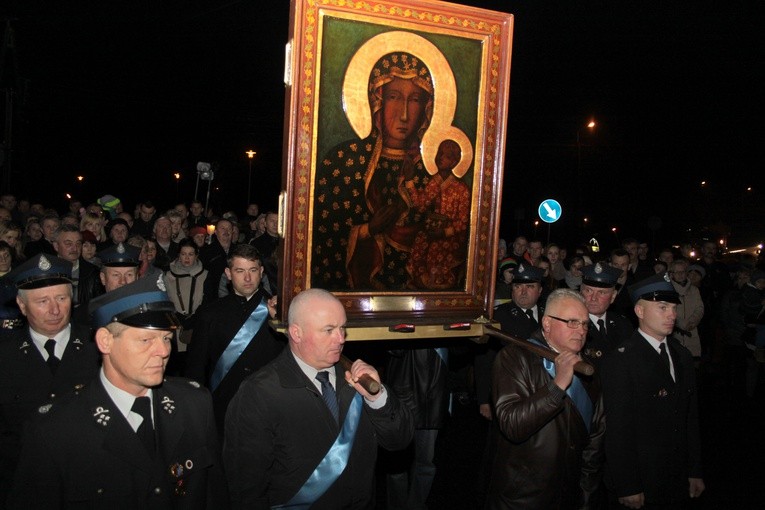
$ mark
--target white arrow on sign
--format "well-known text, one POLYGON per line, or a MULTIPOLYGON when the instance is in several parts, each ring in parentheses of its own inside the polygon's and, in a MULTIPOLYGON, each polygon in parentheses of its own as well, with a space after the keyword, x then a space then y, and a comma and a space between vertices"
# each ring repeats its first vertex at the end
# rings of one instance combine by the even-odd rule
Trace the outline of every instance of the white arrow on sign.
POLYGON ((555 210, 551 208, 549 204, 545 201, 542 205, 546 211, 548 217, 552 220, 557 220, 557 214, 555 210))

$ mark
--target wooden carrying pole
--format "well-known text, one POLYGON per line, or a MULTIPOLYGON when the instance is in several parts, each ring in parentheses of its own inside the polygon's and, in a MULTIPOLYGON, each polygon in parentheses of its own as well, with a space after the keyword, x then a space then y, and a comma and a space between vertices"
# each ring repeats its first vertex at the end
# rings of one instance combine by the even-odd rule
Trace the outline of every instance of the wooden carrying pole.
MULTIPOLYGON (((547 348, 513 336, 505 332, 491 326, 484 326, 485 333, 491 336, 495 337, 523 348, 553 362, 559 354, 547 348)), ((594 367, 590 364, 584 361, 579 361, 574 366, 574 371, 583 375, 590 376, 594 374, 594 367)))
MULTIPOLYGON (((380 383, 372 378, 368 374, 364 374, 359 378, 358 383, 371 395, 375 395, 379 393, 380 389, 380 383)), ((344 370, 350 371, 352 366, 353 362, 345 356, 341 354, 340 358, 340 362, 344 370)))

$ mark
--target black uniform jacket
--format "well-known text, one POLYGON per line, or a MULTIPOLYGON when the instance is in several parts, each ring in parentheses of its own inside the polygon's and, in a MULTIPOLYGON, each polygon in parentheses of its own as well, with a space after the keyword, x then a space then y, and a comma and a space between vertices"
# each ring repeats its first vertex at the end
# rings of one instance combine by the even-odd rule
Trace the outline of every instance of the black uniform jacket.
POLYGON ((224 509, 228 507, 228 497, 209 393, 195 382, 182 379, 168 379, 153 392, 154 420, 158 453, 153 461, 140 439, 108 395, 97 376, 85 389, 48 408, 44 408, 25 436, 22 453, 10 500, 10 508, 27 509, 67 508, 140 509, 224 509))
MULTIPOLYGON (((184 376, 191 378, 208 387, 217 362, 229 344, 246 320, 261 302, 263 295, 263 291, 259 291, 248 300, 240 296, 232 294, 200 308, 196 314, 192 338, 188 347, 184 376)), ((222 434, 226 410, 230 401, 244 379, 274 359, 284 347, 285 343, 275 337, 266 320, 212 394, 216 421, 222 434)))
POLYGON ((675 372, 675 382, 657 352, 639 332, 635 331, 619 348, 605 358, 600 370, 608 422, 606 434, 606 464, 605 479, 611 496, 615 498, 643 493, 647 504, 663 504, 688 499, 688 477, 701 478, 700 441, 695 376, 692 358, 688 350, 671 337, 667 341, 675 372))
POLYGON ((90 342, 90 331, 87 327, 72 326, 70 338, 55 375, 51 371, 31 338, 28 327, 16 330, 6 339, 0 341, 0 460, 2 467, 0 478, 8 480, 18 457, 23 423, 34 415, 39 407, 62 396, 86 385, 97 375, 100 358, 94 343, 90 342))
MULTIPOLYGON (((329 450, 336 439, 356 391, 344 381, 344 370, 335 366, 340 416, 340 425, 335 421, 318 390, 300 369, 290 349, 285 349, 276 360, 245 381, 229 407, 226 422, 224 461, 234 508, 264 510, 273 505, 286 503, 294 496, 329 450)), ((397 400, 396 395, 386 389, 388 401, 381 409, 376 410, 364 405, 347 467, 326 493, 311 506, 312 510, 374 509, 375 481, 374 474, 378 445, 391 451, 407 447, 413 436, 413 422, 411 412, 397 400)))
POLYGON ((597 325, 590 320, 584 352, 598 367, 605 355, 614 350, 624 341, 630 337, 634 329, 630 321, 625 317, 614 312, 607 312, 605 322, 606 334, 600 332, 597 325))

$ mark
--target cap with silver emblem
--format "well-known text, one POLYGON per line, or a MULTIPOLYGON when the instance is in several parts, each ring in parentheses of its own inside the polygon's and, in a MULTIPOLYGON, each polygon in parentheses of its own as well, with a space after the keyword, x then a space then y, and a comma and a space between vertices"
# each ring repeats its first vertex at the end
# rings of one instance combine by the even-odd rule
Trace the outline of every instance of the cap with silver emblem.
POLYGON ((600 262, 585 266, 582 269, 583 276, 582 280, 582 284, 592 287, 607 288, 615 287, 619 277, 622 273, 622 271, 618 269, 600 262))
POLYGON ((58 257, 48 254, 41 253, 32 257, 17 267, 5 276, 6 279, 13 282, 18 289, 34 289, 56 285, 72 283, 72 263, 58 257))
POLYGON ((665 272, 664 274, 655 274, 629 287, 629 292, 632 299, 633 303, 637 303, 641 299, 649 301, 660 301, 678 304, 680 303, 679 295, 676 291, 665 272))
POLYGON ((156 280, 143 278, 93 299, 89 305, 89 310, 92 317, 92 327, 97 328, 102 327, 110 323, 116 322, 137 328, 163 330, 173 330, 179 328, 181 324, 173 304, 168 297, 161 274, 156 280))

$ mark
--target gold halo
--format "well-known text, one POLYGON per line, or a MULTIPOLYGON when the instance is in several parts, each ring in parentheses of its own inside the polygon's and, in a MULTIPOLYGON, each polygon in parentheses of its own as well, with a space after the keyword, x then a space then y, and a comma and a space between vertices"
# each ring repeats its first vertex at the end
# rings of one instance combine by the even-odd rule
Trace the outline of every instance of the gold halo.
POLYGON ((461 178, 469 167, 472 159, 472 145, 465 134, 452 124, 456 108, 457 91, 454 76, 448 62, 443 54, 436 46, 426 39, 410 32, 390 31, 372 37, 361 46, 350 60, 344 78, 342 99, 345 115, 357 136, 363 139, 370 135, 372 128, 372 121, 368 93, 369 75, 374 64, 383 56, 389 53, 401 51, 406 52, 417 57, 428 67, 433 81, 434 95, 433 115, 428 129, 423 137, 421 148, 426 168, 431 176, 438 172, 435 162, 435 157, 439 144, 446 138, 455 139, 463 151, 462 159, 452 173, 461 178))
POLYGON ((461 150, 461 158, 457 164, 451 171, 457 178, 462 178, 467 172, 473 159, 473 150, 472 145, 466 134, 461 130, 454 126, 448 126, 440 129, 428 129, 423 137, 421 149, 424 164, 429 174, 434 176, 438 171, 435 160, 439 145, 444 141, 448 139, 454 140, 459 146, 461 150))

